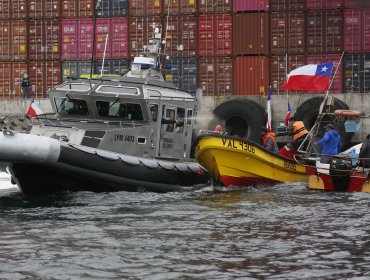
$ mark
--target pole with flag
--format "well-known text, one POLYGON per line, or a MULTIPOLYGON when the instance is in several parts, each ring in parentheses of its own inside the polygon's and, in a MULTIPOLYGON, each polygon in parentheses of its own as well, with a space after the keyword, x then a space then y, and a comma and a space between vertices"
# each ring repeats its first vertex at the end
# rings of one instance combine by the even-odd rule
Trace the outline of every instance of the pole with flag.
POLYGON ((291 117, 291 109, 289 101, 289 97, 288 100, 288 107, 287 112, 285 118, 285 125, 288 126, 289 121, 291 117))
POLYGON ((270 85, 268 92, 267 101, 267 121, 266 128, 270 130, 271 130, 271 98, 272 90, 270 85))
POLYGON ((45 113, 37 106, 37 105, 34 99, 33 99, 26 113, 27 116, 32 117, 36 117, 36 119, 38 115, 41 115, 45 113))

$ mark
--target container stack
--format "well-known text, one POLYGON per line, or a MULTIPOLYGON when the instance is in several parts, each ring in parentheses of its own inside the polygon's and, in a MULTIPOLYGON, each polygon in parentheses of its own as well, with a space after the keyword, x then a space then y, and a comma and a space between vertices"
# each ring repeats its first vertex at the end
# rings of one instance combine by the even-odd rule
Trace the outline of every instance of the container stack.
POLYGON ((218 98, 234 95, 244 96, 253 95, 266 95, 270 86, 275 94, 281 93, 280 86, 286 79, 286 74, 297 67, 312 63, 335 62, 336 75, 330 89, 330 93, 361 93, 370 91, 370 1, 356 0, 170 0, 23 0, 16 1, 2 0, 0 9, 0 97, 21 97, 20 85, 24 72, 29 73, 32 86, 31 97, 47 97, 47 91, 68 77, 77 77, 83 74, 123 74, 127 72, 133 57, 140 53, 150 37, 154 27, 160 27, 164 36, 164 48, 169 57, 162 66, 165 79, 173 82, 180 88, 192 93, 199 87, 203 89, 203 95, 218 98), (105 64, 101 63, 105 52, 105 64))

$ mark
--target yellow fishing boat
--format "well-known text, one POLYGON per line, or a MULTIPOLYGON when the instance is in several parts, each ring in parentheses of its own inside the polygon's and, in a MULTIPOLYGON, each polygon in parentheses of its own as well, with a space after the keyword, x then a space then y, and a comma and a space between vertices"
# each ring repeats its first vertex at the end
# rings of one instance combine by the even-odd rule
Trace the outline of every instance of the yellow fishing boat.
POLYGON ((281 182, 308 182, 308 177, 305 167, 296 163, 294 159, 289 159, 266 150, 263 146, 248 140, 237 137, 219 134, 214 132, 207 132, 199 136, 196 141, 195 156, 200 164, 208 170, 215 183, 225 186, 248 186, 260 184, 275 184, 281 182))

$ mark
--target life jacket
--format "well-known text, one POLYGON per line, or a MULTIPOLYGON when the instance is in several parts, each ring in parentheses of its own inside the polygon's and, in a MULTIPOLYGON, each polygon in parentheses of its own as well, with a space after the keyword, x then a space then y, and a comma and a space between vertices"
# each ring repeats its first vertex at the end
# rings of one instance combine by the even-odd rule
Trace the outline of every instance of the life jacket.
POLYGON ((270 136, 273 140, 273 142, 277 142, 276 141, 275 133, 271 131, 269 132, 267 132, 263 137, 263 142, 265 146, 267 143, 268 136, 269 138, 270 136))
POLYGON ((302 121, 295 121, 292 125, 292 131, 293 139, 296 140, 305 135, 308 134, 308 131, 305 129, 304 124, 302 121))

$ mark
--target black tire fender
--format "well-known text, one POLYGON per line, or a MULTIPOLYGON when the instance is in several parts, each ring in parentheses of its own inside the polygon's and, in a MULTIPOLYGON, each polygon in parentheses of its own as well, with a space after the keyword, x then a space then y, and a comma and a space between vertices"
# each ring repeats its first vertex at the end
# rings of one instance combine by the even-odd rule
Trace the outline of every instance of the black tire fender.
POLYGON ((214 109, 213 113, 215 117, 211 122, 209 129, 212 131, 219 122, 222 125, 225 132, 230 135, 233 135, 248 139, 256 142, 260 142, 261 137, 260 132, 261 127, 266 126, 266 116, 264 107, 257 102, 256 101, 244 99, 245 100, 233 100, 227 101, 222 103, 214 109))
MULTIPOLYGON (((324 97, 314 97, 307 100, 300 105, 297 109, 296 113, 294 115, 295 120, 302 120, 307 130, 310 130, 314 125, 317 117, 319 113, 320 106, 324 99, 324 97)), ((324 120, 329 122, 331 121, 335 128, 341 136, 342 144, 342 150, 348 146, 353 135, 353 133, 345 133, 344 123, 340 123, 339 126, 335 121, 334 123, 335 116, 333 116, 324 120)), ((349 109, 348 105, 344 102, 336 98, 335 99, 334 106, 334 110, 344 109, 347 110, 349 109)), ((322 137, 325 131, 321 128, 318 134, 318 141, 322 137)))

